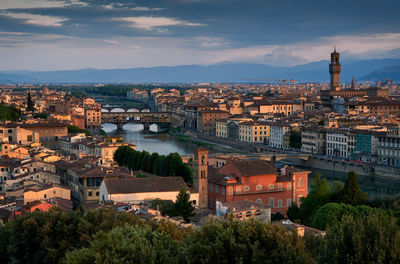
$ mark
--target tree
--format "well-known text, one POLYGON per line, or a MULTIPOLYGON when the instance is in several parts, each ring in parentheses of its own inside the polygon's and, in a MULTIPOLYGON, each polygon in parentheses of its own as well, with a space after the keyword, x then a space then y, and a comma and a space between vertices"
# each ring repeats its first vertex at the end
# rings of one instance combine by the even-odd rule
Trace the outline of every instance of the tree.
POLYGON ((157 152, 155 152, 151 154, 150 157, 147 169, 146 171, 152 173, 153 171, 153 169, 155 165, 156 160, 158 159, 159 155, 157 152))
POLYGON ((321 263, 400 263, 400 229, 394 218, 381 215, 372 214, 356 219, 350 215, 344 215, 339 223, 328 228, 325 239, 326 243, 324 250, 321 253, 321 263))
POLYGON ((359 186, 356 174, 354 171, 352 171, 348 173, 348 177, 346 181, 342 192, 340 196, 340 202, 347 203, 345 204, 355 205, 360 204, 360 202, 368 197, 365 193, 362 192, 359 186))
POLYGON ((292 148, 301 149, 301 133, 297 131, 293 130, 290 131, 289 140, 289 146, 292 148))
POLYGON ((313 258, 306 247, 303 239, 294 232, 288 232, 278 225, 272 224, 264 224, 254 220, 246 221, 238 221, 229 219, 225 221, 210 221, 202 224, 201 228, 195 230, 182 242, 185 246, 182 251, 182 257, 181 262, 192 263, 212 263, 216 264, 225 263, 309 263, 314 263, 313 258))
POLYGON ((170 237, 168 233, 153 231, 150 227, 142 226, 131 226, 127 224, 121 227, 118 227, 109 232, 102 231, 96 234, 91 242, 89 247, 67 253, 64 263, 80 263, 84 264, 89 263, 179 263, 178 258, 181 244, 170 237))
POLYGON ((30 92, 28 92, 27 99, 27 111, 32 112, 36 111, 35 110, 34 103, 32 100, 30 92))
POLYGON ((190 222, 190 217, 194 215, 194 206, 191 204, 193 203, 190 199, 190 193, 187 192, 186 189, 182 188, 177 196, 177 198, 174 204, 174 207, 176 214, 182 216, 183 220, 187 223, 190 222))
POLYGON ((69 125, 68 128, 68 133, 70 134, 83 133, 87 136, 90 136, 91 135, 89 131, 84 129, 82 129, 77 126, 73 125, 69 125))
POLYGON ((287 211, 287 215, 290 220, 294 222, 296 222, 300 220, 300 210, 297 204, 293 202, 289 207, 287 211))
POLYGON ((373 214, 380 215, 384 215, 388 216, 390 211, 385 211, 381 209, 374 208, 366 206, 354 206, 342 203, 341 204, 335 203, 328 203, 317 210, 313 219, 311 226, 318 229, 323 230, 330 226, 333 226, 339 224, 341 220, 344 215, 350 215, 356 219, 367 216, 373 214))
POLYGON ((312 182, 310 191, 307 197, 301 199, 301 202, 299 215, 301 220, 303 224, 307 225, 311 225, 315 212, 322 206, 328 202, 330 197, 329 187, 328 183, 325 178, 322 178, 321 174, 317 173, 312 182))

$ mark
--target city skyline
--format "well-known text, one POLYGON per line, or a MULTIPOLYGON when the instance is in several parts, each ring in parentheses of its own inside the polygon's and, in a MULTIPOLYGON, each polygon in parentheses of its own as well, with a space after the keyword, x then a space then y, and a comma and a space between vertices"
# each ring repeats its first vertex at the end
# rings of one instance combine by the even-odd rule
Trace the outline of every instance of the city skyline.
POLYGON ((334 44, 346 60, 356 60, 362 58, 400 58, 400 19, 395 15, 400 4, 395 1, 386 1, 378 3, 371 1, 353 1, 349 3, 336 0, 335 5, 312 1, 305 3, 286 1, 276 3, 272 1, 205 1, 188 0, 164 1, 89 1, 7 0, 0 3, 0 55, 6 63, 1 66, 0 70, 50 70, 96 68, 102 69, 186 65, 207 65, 225 62, 242 62, 259 63, 277 66, 291 66, 329 59, 328 55, 334 44))

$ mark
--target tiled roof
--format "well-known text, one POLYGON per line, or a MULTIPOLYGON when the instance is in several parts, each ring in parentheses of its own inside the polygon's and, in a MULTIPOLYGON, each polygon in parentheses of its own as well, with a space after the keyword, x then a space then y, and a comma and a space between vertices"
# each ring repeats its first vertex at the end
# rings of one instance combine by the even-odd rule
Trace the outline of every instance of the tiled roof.
POLYGON ((167 192, 178 191, 183 188, 189 191, 188 187, 181 177, 158 177, 138 178, 133 178, 113 178, 105 179, 104 182, 105 185, 109 194, 125 194, 134 193, 157 192, 167 192))
POLYGON ((239 160, 237 161, 233 161, 229 163, 224 166, 232 166, 234 167, 240 172, 241 176, 265 175, 270 174, 277 174, 277 172, 275 168, 267 161, 261 160, 239 160))

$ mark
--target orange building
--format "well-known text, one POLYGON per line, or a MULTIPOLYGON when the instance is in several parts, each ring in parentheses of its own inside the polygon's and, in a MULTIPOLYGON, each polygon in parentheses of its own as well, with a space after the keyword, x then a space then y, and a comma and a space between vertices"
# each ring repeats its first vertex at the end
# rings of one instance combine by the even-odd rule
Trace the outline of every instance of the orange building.
POLYGON ((13 209, 12 212, 12 216, 24 215, 29 214, 35 211, 39 211, 48 212, 54 205, 45 201, 34 201, 30 203, 23 206, 18 209, 13 209))
POLYGON ((216 201, 227 202, 247 200, 270 206, 272 214, 279 212, 285 215, 289 206, 294 202, 300 204, 300 197, 307 197, 308 177, 310 171, 306 171, 291 167, 286 166, 279 171, 274 168, 269 161, 258 160, 234 160, 226 164, 220 168, 208 167, 208 204, 210 208, 215 208, 216 201))

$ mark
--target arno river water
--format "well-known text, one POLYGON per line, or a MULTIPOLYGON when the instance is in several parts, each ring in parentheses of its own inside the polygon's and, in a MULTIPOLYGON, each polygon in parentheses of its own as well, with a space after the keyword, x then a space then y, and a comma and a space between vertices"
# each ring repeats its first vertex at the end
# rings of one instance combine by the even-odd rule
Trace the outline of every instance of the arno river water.
MULTIPOLYGON (((199 146, 190 143, 179 141, 167 133, 143 132, 143 126, 139 124, 126 124, 122 130, 117 130, 117 126, 110 124, 104 124, 103 128, 106 133, 110 135, 117 135, 122 137, 125 141, 136 145, 136 149, 140 151, 145 150, 151 153, 154 152, 165 155, 171 153, 176 152, 182 155, 188 154, 192 154, 194 149, 199 146)), ((400 184, 397 184, 382 186, 376 183, 367 182, 359 184, 364 191, 369 193, 370 197, 380 197, 388 195, 394 195, 400 193, 400 184)), ((305 167, 303 168, 312 171, 309 177, 309 183, 318 171, 332 184, 337 180, 344 181, 348 175, 342 172, 326 170, 305 167)), ((151 125, 150 130, 156 131, 156 125, 151 125)), ((278 162, 277 166, 283 166, 283 164, 278 162)))
MULTIPOLYGON (((187 154, 192 154, 194 149, 198 146, 188 143, 179 141, 167 133, 143 132, 143 125, 137 124, 128 124, 124 126, 122 130, 117 130, 115 125, 109 124, 104 124, 103 129, 107 134, 112 135, 116 135, 120 136, 127 142, 136 145, 136 149, 140 151, 145 150, 151 153, 156 152, 160 154, 167 154, 171 153, 176 152, 182 155, 187 154)), ((156 125, 150 126, 150 130, 156 130, 156 125)))

